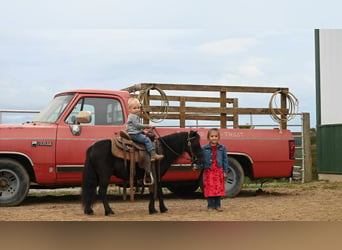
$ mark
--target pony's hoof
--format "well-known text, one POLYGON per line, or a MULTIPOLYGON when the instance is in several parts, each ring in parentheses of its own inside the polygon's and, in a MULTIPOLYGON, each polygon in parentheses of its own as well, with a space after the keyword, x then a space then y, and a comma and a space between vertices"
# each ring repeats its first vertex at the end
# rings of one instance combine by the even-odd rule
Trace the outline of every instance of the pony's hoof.
POLYGON ((168 211, 168 209, 166 208, 164 209, 160 209, 160 212, 163 213, 167 213, 168 211))
POLYGON ((87 215, 94 215, 94 211, 92 210, 86 210, 83 212, 87 215))
POLYGON ((158 211, 156 210, 151 210, 153 211, 149 211, 149 213, 150 215, 158 213, 158 211))
POLYGON ((113 216, 116 214, 112 211, 107 211, 109 212, 105 212, 105 216, 113 216))

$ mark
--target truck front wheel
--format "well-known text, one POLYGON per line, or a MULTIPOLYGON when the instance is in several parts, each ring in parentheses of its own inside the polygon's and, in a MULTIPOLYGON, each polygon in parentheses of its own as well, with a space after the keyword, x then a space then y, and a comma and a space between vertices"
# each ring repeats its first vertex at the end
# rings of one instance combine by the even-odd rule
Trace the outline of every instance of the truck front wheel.
POLYGON ((26 197, 29 190, 30 180, 27 172, 23 166, 15 160, 11 159, 0 159, 0 206, 15 206, 20 204, 26 197))
POLYGON ((228 157, 228 175, 226 179, 225 180, 225 185, 226 197, 233 197, 237 196, 241 189, 244 181, 244 174, 243 169, 240 163, 235 159, 231 157, 228 157))

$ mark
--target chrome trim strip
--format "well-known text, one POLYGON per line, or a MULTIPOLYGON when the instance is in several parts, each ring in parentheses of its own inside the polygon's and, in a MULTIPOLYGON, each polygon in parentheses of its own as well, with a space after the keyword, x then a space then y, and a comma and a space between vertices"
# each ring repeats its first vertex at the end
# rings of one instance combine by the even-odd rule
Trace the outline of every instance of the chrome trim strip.
POLYGON ((34 165, 33 162, 29 156, 25 154, 20 152, 10 151, 0 151, 0 155, 3 154, 12 154, 19 155, 23 156, 28 159, 32 167, 34 165))
POLYGON ((84 165, 57 165, 56 168, 56 173, 81 173, 83 171, 84 165))
POLYGON ((229 152, 227 153, 228 155, 228 159, 229 157, 229 156, 234 155, 239 155, 244 156, 248 158, 253 165, 254 162, 250 156, 244 153, 233 152, 229 152))

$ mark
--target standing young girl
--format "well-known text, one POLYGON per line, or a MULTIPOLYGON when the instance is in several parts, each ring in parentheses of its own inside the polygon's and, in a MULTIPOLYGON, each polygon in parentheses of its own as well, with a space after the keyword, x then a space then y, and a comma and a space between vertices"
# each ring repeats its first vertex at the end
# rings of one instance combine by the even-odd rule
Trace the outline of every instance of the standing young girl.
POLYGON ((195 169, 204 169, 203 183, 204 185, 204 197, 208 197, 207 198, 208 205, 207 206, 210 211, 215 210, 220 211, 224 211, 221 207, 221 197, 225 195, 224 178, 228 177, 227 176, 228 170, 228 162, 227 151, 225 146, 219 143, 220 136, 219 129, 213 128, 208 131, 207 137, 210 142, 202 147, 204 155, 205 161, 204 165, 200 165, 195 167, 195 169))

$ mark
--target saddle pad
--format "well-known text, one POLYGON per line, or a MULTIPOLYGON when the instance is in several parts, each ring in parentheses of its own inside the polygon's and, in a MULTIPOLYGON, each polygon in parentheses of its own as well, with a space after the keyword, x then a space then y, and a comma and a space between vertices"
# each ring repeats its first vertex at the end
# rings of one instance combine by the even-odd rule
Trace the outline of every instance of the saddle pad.
POLYGON ((112 154, 117 157, 122 159, 131 160, 131 152, 135 151, 135 155, 134 153, 135 158, 134 160, 139 163, 140 156, 139 158, 140 153, 145 153, 146 149, 145 145, 136 143, 131 140, 129 140, 119 137, 113 137, 115 138, 111 138, 111 146, 112 154))

